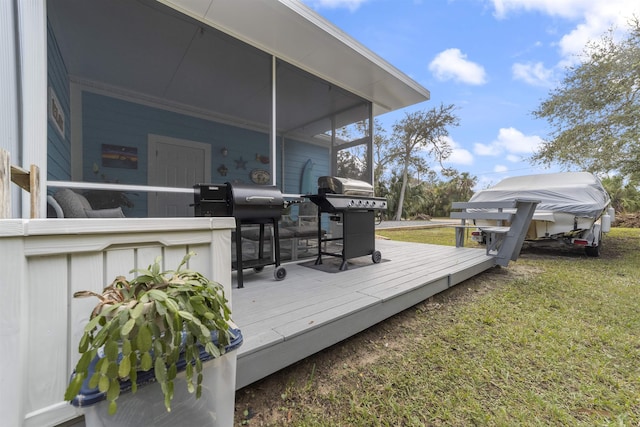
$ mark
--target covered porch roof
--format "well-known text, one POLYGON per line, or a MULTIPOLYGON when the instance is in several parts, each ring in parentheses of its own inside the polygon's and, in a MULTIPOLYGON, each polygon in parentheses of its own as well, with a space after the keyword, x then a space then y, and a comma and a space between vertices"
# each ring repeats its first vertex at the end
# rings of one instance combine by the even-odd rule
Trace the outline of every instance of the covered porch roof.
POLYGON ((191 0, 159 0, 187 11, 196 18, 263 50, 362 97, 372 102, 374 106, 374 116, 428 100, 430 96, 429 91, 392 65, 310 9, 299 0, 258 1, 244 0, 204 0, 199 2, 191 0))
POLYGON ((97 2, 78 0, 57 0, 48 4, 48 15, 70 76, 76 80, 96 82, 109 87, 120 88, 151 98, 226 117, 243 123, 262 126, 270 124, 272 57, 277 58, 277 132, 302 131, 308 136, 326 131, 327 116, 352 109, 361 110, 344 116, 345 123, 361 115, 363 103, 372 102, 374 116, 428 100, 429 91, 314 12, 297 0, 262 1, 248 0, 108 0, 97 2))

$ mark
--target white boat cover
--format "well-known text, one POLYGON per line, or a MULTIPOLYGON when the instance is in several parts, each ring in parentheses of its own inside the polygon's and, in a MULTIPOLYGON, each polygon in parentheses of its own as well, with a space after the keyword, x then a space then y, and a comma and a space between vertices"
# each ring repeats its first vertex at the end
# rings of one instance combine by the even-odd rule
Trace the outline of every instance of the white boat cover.
POLYGON ((597 219, 610 202, 610 197, 598 178, 588 172, 565 172, 563 173, 541 174, 506 178, 491 188, 477 192, 471 197, 470 202, 509 201, 517 199, 532 199, 542 201, 536 208, 536 212, 547 211, 568 213, 577 216, 597 219))

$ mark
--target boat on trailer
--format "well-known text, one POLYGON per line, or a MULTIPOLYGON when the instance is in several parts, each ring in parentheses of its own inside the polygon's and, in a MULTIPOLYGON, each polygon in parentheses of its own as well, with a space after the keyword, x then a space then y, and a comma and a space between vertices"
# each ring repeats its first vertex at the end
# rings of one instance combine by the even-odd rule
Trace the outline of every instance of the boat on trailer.
MULTIPOLYGON (((528 229, 525 240, 530 246, 560 246, 572 248, 583 247, 587 255, 599 257, 602 244, 603 233, 609 233, 614 214, 609 195, 598 178, 590 173, 584 172, 564 172, 562 173, 540 174, 506 178, 490 188, 475 193, 469 202, 488 202, 509 201, 521 198, 540 200, 528 229)), ((482 227, 496 227, 495 222, 476 220, 477 230, 472 232, 471 239, 482 243, 486 241, 486 235, 482 227)))

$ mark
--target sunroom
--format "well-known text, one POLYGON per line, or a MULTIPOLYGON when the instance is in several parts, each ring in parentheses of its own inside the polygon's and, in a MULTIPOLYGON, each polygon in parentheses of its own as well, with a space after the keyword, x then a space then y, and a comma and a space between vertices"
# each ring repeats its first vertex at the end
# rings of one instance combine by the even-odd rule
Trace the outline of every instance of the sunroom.
POLYGON ((205 182, 227 182, 277 185, 286 196, 314 192, 313 183, 321 175, 337 175, 372 182, 372 117, 429 99, 429 92, 296 1, 263 2, 243 1, 106 1, 58 0, 47 4, 47 42, 49 123, 47 133, 47 191, 50 196, 62 187, 85 193, 94 209, 121 207, 126 217, 193 217, 193 184, 205 182), (301 189, 303 173, 309 178, 301 189))

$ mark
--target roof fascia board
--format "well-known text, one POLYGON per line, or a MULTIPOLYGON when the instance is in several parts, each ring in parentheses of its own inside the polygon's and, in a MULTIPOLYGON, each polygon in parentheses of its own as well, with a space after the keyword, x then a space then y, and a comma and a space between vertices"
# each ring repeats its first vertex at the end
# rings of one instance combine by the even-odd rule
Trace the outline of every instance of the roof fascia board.
POLYGON ((357 53, 361 55, 378 67, 385 70, 394 77, 398 79, 418 92, 422 92, 425 96, 429 97, 429 91, 416 82, 396 67, 391 64, 346 33, 342 30, 319 15, 299 0, 279 0, 279 2, 293 10, 305 19, 324 31, 334 37, 357 53))

